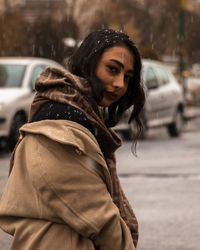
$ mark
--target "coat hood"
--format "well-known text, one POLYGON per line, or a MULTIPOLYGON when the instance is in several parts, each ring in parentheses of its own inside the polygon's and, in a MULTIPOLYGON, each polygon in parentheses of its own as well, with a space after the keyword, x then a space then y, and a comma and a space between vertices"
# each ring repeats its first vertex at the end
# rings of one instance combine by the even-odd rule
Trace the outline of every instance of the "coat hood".
POLYGON ((38 134, 43 135, 52 140, 58 142, 62 144, 70 145, 77 149, 77 152, 89 155, 92 158, 100 164, 105 164, 104 157, 99 147, 96 139, 90 131, 81 125, 77 123, 72 121, 58 120, 43 120, 43 121, 28 123, 21 127, 20 132, 20 139, 22 139, 25 134, 38 134))

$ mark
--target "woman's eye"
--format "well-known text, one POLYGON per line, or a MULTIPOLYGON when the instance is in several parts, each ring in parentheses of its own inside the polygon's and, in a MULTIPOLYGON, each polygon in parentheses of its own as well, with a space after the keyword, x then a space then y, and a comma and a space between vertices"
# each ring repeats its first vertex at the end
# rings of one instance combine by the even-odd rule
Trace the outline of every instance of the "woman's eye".
POLYGON ((108 68, 110 72, 114 74, 114 73, 118 73, 118 69, 116 67, 112 66, 109 66, 108 64, 107 68, 108 68))
POLYGON ((132 76, 128 75, 125 75, 125 82, 129 83, 130 79, 131 81, 132 76))

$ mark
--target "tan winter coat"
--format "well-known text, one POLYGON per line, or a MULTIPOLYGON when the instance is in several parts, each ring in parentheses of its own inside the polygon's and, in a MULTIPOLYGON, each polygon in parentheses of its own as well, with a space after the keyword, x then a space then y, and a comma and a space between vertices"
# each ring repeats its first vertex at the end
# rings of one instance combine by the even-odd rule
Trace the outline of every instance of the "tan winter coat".
POLYGON ((130 231, 121 217, 118 209, 113 202, 112 197, 111 178, 105 161, 96 139, 87 129, 80 125, 71 121, 61 120, 45 120, 40 122, 28 123, 21 128, 21 135, 23 139, 20 143, 15 153, 14 167, 9 178, 0 202, 0 227, 5 231, 14 236, 11 250, 91 250, 97 249, 102 250, 135 250, 131 236, 130 231))

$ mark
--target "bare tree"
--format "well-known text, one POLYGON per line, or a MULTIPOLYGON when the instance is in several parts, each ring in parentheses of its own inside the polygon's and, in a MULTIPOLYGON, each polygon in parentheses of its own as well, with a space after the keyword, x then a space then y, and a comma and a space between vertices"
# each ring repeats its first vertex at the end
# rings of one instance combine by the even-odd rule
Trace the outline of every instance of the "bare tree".
POLYGON ((200 23, 200 15, 197 14, 193 12, 191 12, 187 11, 185 17, 185 51, 184 51, 187 57, 189 63, 199 63, 200 59, 200 45, 199 47, 200 35, 199 31, 200 23))
POLYGON ((21 13, 17 12, 14 13, 10 12, 5 12, 0 18, 0 56, 14 56, 25 55, 29 55, 30 51, 30 50, 26 45, 28 44, 29 34, 29 28, 23 19, 21 13))
POLYGON ((73 51, 73 48, 65 46, 64 41, 65 37, 70 37, 78 40, 78 36, 79 32, 75 21, 71 17, 70 20, 67 16, 61 20, 63 21, 57 21, 49 17, 38 21, 33 24, 31 28, 30 43, 33 49, 32 54, 34 56, 50 58, 62 63, 64 59, 70 55, 73 51))

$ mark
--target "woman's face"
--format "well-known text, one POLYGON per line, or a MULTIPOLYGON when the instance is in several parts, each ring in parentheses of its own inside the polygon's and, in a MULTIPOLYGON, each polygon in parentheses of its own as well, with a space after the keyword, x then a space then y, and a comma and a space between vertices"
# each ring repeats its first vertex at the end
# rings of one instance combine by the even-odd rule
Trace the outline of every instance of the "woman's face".
POLYGON ((98 63, 95 71, 96 75, 101 81, 104 85, 104 94, 103 98, 100 103, 100 105, 105 106, 109 106, 118 100, 126 93, 130 79, 133 77, 134 67, 133 69, 134 61, 134 57, 132 53, 129 49, 124 46, 115 46, 108 49, 102 54, 98 63))

